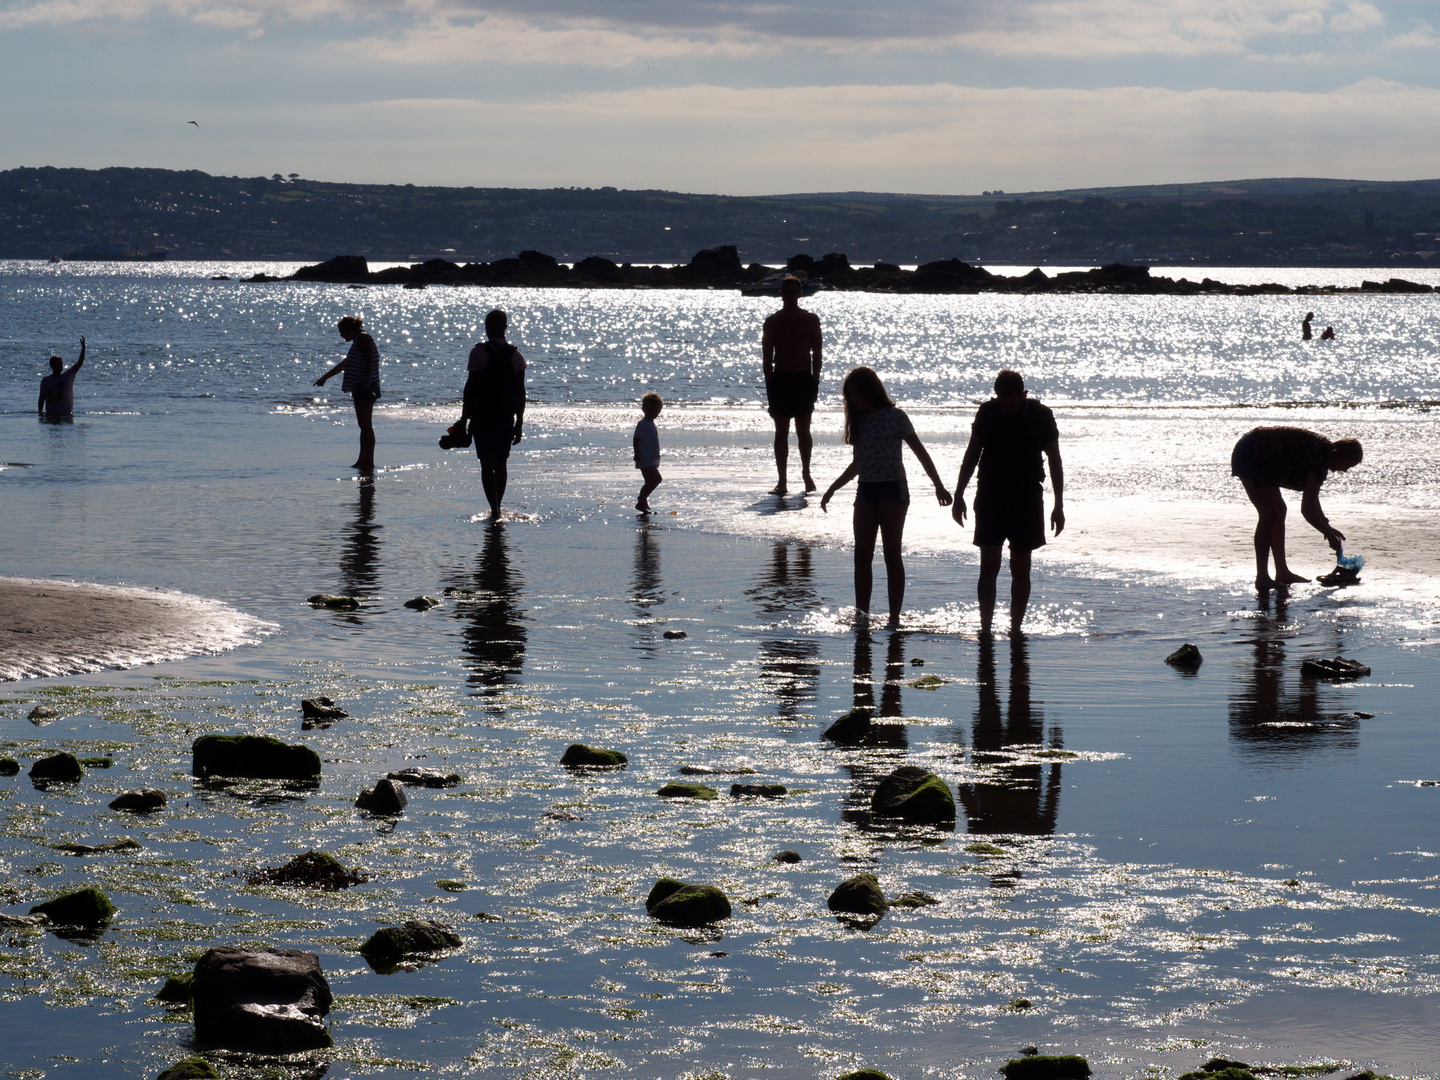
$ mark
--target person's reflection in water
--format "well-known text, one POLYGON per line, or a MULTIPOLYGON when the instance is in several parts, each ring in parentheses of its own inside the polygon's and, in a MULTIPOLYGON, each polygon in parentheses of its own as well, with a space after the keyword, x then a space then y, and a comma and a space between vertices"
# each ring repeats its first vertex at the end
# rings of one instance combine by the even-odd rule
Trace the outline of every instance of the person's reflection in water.
POLYGON ((661 587, 660 554, 657 531, 646 524, 637 528, 631 600, 639 620, 637 649, 649 657, 657 653, 657 627, 653 621, 657 616, 655 608, 664 603, 665 597, 661 587))
MULTIPOLYGON (((908 747, 907 726, 895 721, 903 717, 902 686, 906 672, 904 652, 905 634, 889 633, 884 673, 880 682, 878 708, 876 700, 874 661, 874 640, 868 630, 856 633, 852 682, 853 708, 868 710, 875 719, 867 746, 904 752, 908 747)), ((881 778, 904 763, 903 759, 889 754, 846 760, 841 767, 850 775, 850 784, 841 811, 841 819, 870 829, 870 799, 881 778)), ((821 729, 828 725, 829 719, 821 719, 821 729)))
POLYGON ((1021 748, 1042 753, 1063 748, 1063 733, 1057 725, 1051 725, 1047 747, 1043 714, 1032 704, 1027 640, 1020 634, 1010 639, 1010 675, 1008 701, 1003 710, 997 681, 994 640, 981 639, 977 678, 978 698, 972 726, 971 763, 988 769, 989 776, 984 781, 959 786, 959 799, 965 810, 969 833, 1043 836, 1055 833, 1061 785, 1060 763, 1004 764, 1012 758, 1005 752, 1021 748))
MULTIPOLYGON (((761 641, 761 679, 776 695, 779 715, 786 720, 797 720, 801 707, 814 702, 817 696, 819 675, 819 643, 812 639, 776 637, 761 641)), ((790 545, 779 541, 773 547, 769 564, 761 575, 757 586, 746 592, 756 600, 760 615, 767 620, 802 614, 821 605, 815 590, 811 548, 798 544, 792 553, 790 545)))
POLYGON ((359 482, 358 503, 354 519, 347 527, 340 555, 340 569, 346 596, 371 596, 378 591, 379 575, 378 571, 381 540, 379 533, 383 526, 375 523, 375 483, 369 479, 359 482))
POLYGON ((457 617, 467 622, 462 631, 464 661, 471 670, 468 680, 475 696, 494 697, 518 682, 523 666, 527 636, 524 613, 519 606, 524 581, 511 563, 505 524, 497 521, 486 528, 470 597, 457 611, 457 617))
MULTIPOLYGON (((1260 757, 1275 756, 1317 749, 1357 750, 1359 719, 1347 711, 1322 709, 1320 694, 1332 695, 1336 689, 1298 675, 1299 657, 1289 662, 1292 686, 1287 688, 1287 638, 1293 637, 1296 629, 1288 618, 1288 599, 1282 592, 1259 599, 1258 618, 1253 622, 1252 660, 1240 675, 1229 703, 1230 734, 1239 746, 1260 757)), ((1344 641, 1337 639, 1325 655, 1337 655, 1344 641)))

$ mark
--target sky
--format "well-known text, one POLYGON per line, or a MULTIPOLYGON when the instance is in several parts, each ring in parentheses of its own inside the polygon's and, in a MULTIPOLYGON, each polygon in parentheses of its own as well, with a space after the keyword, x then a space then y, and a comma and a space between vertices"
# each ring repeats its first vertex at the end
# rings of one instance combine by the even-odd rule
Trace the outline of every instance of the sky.
POLYGON ((655 188, 724 195, 856 190, 953 194, 1288 176, 1397 180, 1440 177, 1440 0, 522 0, 0 0, 0 166, 149 166, 246 176, 295 173, 318 180, 487 186, 655 188))

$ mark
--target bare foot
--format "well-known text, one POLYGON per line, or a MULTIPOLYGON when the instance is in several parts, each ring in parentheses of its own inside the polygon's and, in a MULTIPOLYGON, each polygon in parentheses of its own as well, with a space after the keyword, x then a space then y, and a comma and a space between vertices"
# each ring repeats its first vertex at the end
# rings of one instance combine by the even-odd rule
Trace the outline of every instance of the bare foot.
POLYGON ((1285 573, 1278 575, 1275 580, 1276 584, 1308 583, 1311 579, 1294 573, 1287 570, 1285 573))
POLYGON ((804 489, 807 493, 816 491, 818 488, 808 471, 803 474, 804 489))
POLYGON ((647 503, 641 502, 637 502, 635 509, 642 514, 649 514, 653 512, 651 507, 647 503))
POLYGON ((1276 584, 1272 579, 1267 576, 1258 576, 1255 581, 1255 586, 1257 591, 1263 593, 1268 592, 1275 588, 1276 584))
POLYGON ((900 628, 900 621, 898 616, 891 616, 888 620, 885 629, 888 631, 898 631, 900 628))
POLYGON ((783 496, 788 493, 786 484, 782 481, 769 491, 769 494, 774 495, 783 496))

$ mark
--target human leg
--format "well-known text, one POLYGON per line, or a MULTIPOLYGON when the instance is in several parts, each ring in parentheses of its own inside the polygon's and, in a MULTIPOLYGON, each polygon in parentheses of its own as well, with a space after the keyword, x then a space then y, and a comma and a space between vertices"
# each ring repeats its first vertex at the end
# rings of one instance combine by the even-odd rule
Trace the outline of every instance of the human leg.
POLYGON ((1028 605, 1031 589, 1031 574, 1032 552, 1028 550, 1017 551, 1012 541, 1010 552, 1010 567, 1012 578, 1012 594, 1010 614, 1011 633, 1018 634, 1028 605))
POLYGON ((982 633, 990 633, 996 597, 997 580, 1002 561, 1003 545, 980 544, 980 566, 977 591, 980 613, 980 629, 982 633))
POLYGON ((873 586, 872 562, 879 523, 879 508, 876 504, 856 501, 853 514, 853 527, 855 543, 854 566, 856 607, 859 612, 868 616, 873 586))
POLYGON ((1254 537, 1254 547, 1256 559, 1256 587, 1262 591, 1275 585, 1309 580, 1290 572, 1285 557, 1285 518, 1288 510, 1277 485, 1262 486, 1241 478, 1248 497, 1257 510, 1258 519, 1254 537), (1276 574, 1273 580, 1269 574, 1269 564, 1272 554, 1275 562, 1276 574))
POLYGON ((775 427, 774 451, 778 475, 778 483, 769 494, 784 495, 787 490, 786 478, 788 459, 788 442, 790 421, 789 417, 780 416, 773 418, 775 427))
POLYGON ((508 476, 507 461, 503 456, 486 454, 480 456, 482 486, 491 510, 491 520, 499 520, 501 513, 501 506, 508 476))
POLYGON ((883 555, 886 567, 889 610, 888 629, 898 629, 906 582, 901 548, 905 521, 908 510, 908 503, 881 503, 878 507, 878 521, 883 547, 883 555))
POLYGON ((811 492, 817 490, 817 486, 811 476, 810 466, 813 441, 811 430, 811 416, 807 414, 802 416, 795 416, 795 423, 799 452, 802 468, 802 478, 805 492, 811 492))
POLYGON ((647 514, 651 509, 647 497, 664 481, 657 467, 646 466, 641 469, 643 483, 636 504, 636 509, 647 514))
POLYGON ((358 459, 351 467, 367 473, 374 471, 374 459, 375 437, 373 429, 373 399, 364 394, 357 392, 353 397, 354 406, 357 422, 360 432, 360 450, 358 459))

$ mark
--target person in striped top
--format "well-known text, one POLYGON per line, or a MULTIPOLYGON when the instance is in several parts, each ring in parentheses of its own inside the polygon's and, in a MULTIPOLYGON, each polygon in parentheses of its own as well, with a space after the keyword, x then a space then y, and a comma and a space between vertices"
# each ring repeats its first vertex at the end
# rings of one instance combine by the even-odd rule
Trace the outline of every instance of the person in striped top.
POLYGON ((343 372, 342 392, 351 394, 360 435, 360 455, 351 467, 367 474, 373 473, 375 441, 372 419, 374 402, 381 396, 380 375, 380 356, 374 339, 364 331, 362 318, 351 315, 340 318, 337 327, 340 337, 351 344, 345 358, 316 380, 313 385, 323 387, 328 379, 343 372))

